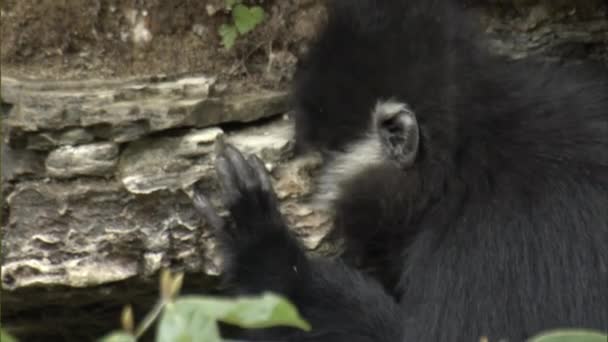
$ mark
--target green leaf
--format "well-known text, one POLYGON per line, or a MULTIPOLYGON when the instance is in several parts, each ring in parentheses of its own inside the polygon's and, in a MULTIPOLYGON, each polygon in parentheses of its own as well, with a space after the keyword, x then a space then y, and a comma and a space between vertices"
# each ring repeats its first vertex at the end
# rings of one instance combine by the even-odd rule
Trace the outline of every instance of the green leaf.
POLYGON ((558 330, 552 331, 538 335, 530 339, 529 342, 604 342, 608 341, 608 335, 602 333, 597 331, 588 330, 580 329, 565 329, 563 330, 558 330))
POLYGON ((219 34, 221 37, 222 42, 223 46, 227 49, 229 49, 233 46, 238 35, 238 34, 237 30, 235 26, 231 25, 222 24, 219 29, 219 34))
POLYGON ((181 305, 177 303, 171 303, 166 306, 158 326, 156 341, 161 342, 219 342, 221 341, 216 321, 203 310, 199 307, 188 305, 181 305))
POLYGON ((135 337, 127 333, 118 331, 119 332, 114 332, 107 335, 100 339, 99 342, 134 342, 136 341, 135 337))
POLYGON ((241 4, 239 4, 234 6, 232 10, 232 15, 234 23, 237 29, 240 34, 245 34, 249 32, 262 22, 264 18, 264 11, 261 7, 257 6, 248 7, 241 4))
POLYGON ((183 310, 196 311, 201 312, 207 316, 227 323, 245 328, 263 328, 279 326, 287 326, 299 328, 305 330, 310 330, 310 325, 300 317, 296 309, 290 302, 283 298, 274 294, 266 293, 261 296, 253 297, 243 297, 236 299, 228 299, 199 296, 192 296, 182 297, 175 302, 175 306, 183 310))
POLYGON ((4 331, 5 330, 0 329, 0 341, 3 342, 17 342, 17 340, 13 337, 4 331))

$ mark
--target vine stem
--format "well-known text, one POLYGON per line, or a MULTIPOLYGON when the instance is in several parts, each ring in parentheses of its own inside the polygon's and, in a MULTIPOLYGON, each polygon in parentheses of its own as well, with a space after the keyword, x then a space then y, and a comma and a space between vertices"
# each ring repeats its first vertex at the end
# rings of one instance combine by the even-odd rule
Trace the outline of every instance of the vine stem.
POLYGON ((145 333, 158 317, 164 308, 169 302, 165 300, 159 300, 153 308, 144 318, 138 326, 135 332, 135 338, 139 338, 145 333))

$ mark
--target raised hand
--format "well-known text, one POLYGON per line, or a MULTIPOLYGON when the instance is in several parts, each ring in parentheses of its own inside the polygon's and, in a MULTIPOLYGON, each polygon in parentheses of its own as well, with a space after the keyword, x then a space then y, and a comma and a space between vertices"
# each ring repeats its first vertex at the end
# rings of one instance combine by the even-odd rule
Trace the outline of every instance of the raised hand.
POLYGON ((231 216, 227 221, 219 216, 199 186, 194 187, 193 204, 213 229, 219 238, 226 264, 225 279, 230 284, 237 285, 242 292, 256 292, 266 289, 283 292, 289 287, 290 278, 297 273, 299 263, 305 260, 305 256, 293 237, 289 233, 279 210, 277 197, 273 189, 270 176, 266 170, 263 162, 255 155, 246 157, 232 145, 224 143, 220 138, 216 146, 216 154, 215 167, 222 190, 222 199, 231 216))

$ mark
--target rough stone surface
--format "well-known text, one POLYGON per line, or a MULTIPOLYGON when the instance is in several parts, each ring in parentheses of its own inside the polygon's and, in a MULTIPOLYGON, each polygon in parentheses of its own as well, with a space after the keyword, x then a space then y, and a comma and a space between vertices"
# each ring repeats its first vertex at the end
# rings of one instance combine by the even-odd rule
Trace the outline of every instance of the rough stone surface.
POLYGON ((105 142, 103 143, 96 143, 77 146, 66 146, 60 147, 50 152, 45 163, 48 176, 58 178, 69 178, 77 176, 110 176, 117 162, 119 149, 117 145, 113 143, 105 142))
MULTIPOLYGON (((153 274, 162 266, 179 265, 189 271, 217 275, 220 271, 211 234, 195 214, 186 194, 193 183, 201 179, 207 184, 212 201, 220 205, 212 164, 213 139, 223 132, 217 128, 187 133, 181 137, 165 138, 134 143, 123 151, 121 174, 117 179, 85 178, 67 181, 49 180, 34 180, 18 182, 7 199, 9 214, 2 242, 3 251, 2 286, 8 290, 36 286, 66 285, 74 287, 84 287, 103 284, 136 276, 143 277, 153 274), (192 149, 192 140, 204 143, 195 154, 192 149)), ((277 193, 283 201, 283 210, 291 222, 297 222, 294 228, 311 250, 318 248, 330 225, 326 216, 312 211, 308 206, 297 201, 311 191, 310 175, 319 162, 314 158, 288 161, 291 134, 288 123, 280 118, 270 124, 227 134, 226 139, 248 153, 256 153, 268 163, 274 165, 277 193)), ((78 148, 83 150, 91 145, 84 145, 78 148)))
POLYGON ((20 149, 13 149, 3 144, 2 147, 2 160, 1 164, 2 176, 3 181, 14 181, 20 179, 26 179, 30 177, 41 177, 45 172, 44 163, 45 155, 35 151, 20 149))
POLYGON ((43 133, 36 135, 31 135, 27 137, 27 145, 29 149, 36 150, 42 150, 42 151, 51 149, 56 146, 73 145, 83 144, 91 142, 95 139, 94 135, 82 128, 76 128, 43 133))
POLYGON ((49 82, 27 82, 10 78, 2 78, 2 92, 3 100, 10 103, 19 103, 13 109, 6 122, 9 126, 27 131, 54 130, 68 127, 81 126, 85 127, 100 124, 122 125, 141 120, 148 120, 150 125, 160 129, 172 127, 172 124, 178 125, 179 119, 184 119, 200 101, 205 99, 209 92, 209 87, 214 83, 214 79, 201 76, 172 79, 165 77, 149 78, 118 81, 97 81, 83 82, 77 81, 49 82), (182 115, 173 117, 173 113, 182 115))
POLYGON ((49 150, 56 146, 89 142, 95 138, 117 142, 132 141, 150 133, 184 127, 206 127, 226 122, 249 122, 267 116, 287 112, 287 92, 258 89, 247 93, 211 92, 216 79, 198 75, 194 76, 160 76, 116 81, 112 80, 96 81, 26 81, 3 77, 1 88, 3 101, 14 105, 4 123, 10 130, 8 144, 17 144, 24 139, 29 149, 49 150))
POLYGON ((532 56, 539 56, 549 60, 582 60, 592 58, 608 63, 608 21, 605 17, 582 22, 555 22, 549 21, 543 25, 546 13, 541 6, 532 12, 532 16, 525 20, 499 21, 493 20, 488 23, 488 32, 491 37, 490 46, 494 52, 510 56, 517 59, 532 56))
MULTIPOLYGON (((203 177, 212 173, 213 145, 215 138, 224 132, 218 128, 195 130, 180 137, 150 138, 128 144, 122 154, 119 169, 119 177, 126 189, 133 193, 150 193, 154 191, 165 189, 173 191, 187 187, 203 177)), ((288 149, 291 137, 290 126, 285 122, 280 122, 269 126, 264 126, 228 135, 227 140, 245 152, 260 154, 267 152, 276 154, 263 156, 270 162, 277 162, 282 159, 280 153, 288 149)))
MULTIPOLYGON (((9 224, 3 238, 3 254, 2 283, 5 290, 33 286, 67 285, 74 287, 92 286, 129 278, 138 275, 149 275, 160 268, 163 255, 177 245, 183 244, 186 238, 182 236, 175 241, 170 241, 171 229, 177 235, 194 232, 200 223, 192 213, 187 217, 178 208, 181 202, 182 208, 188 199, 182 194, 176 199, 166 192, 143 198, 136 198, 123 189, 120 183, 112 180, 91 179, 66 182, 31 181, 18 184, 7 200, 10 209, 9 224)), ((190 256, 190 267, 200 266, 204 259, 203 255, 190 256)), ((202 241, 190 241, 188 248, 175 253, 183 253, 197 245, 205 246, 202 241)), ((195 234, 189 234, 191 239, 201 238, 195 234)), ((182 261, 188 258, 182 254, 182 261)))

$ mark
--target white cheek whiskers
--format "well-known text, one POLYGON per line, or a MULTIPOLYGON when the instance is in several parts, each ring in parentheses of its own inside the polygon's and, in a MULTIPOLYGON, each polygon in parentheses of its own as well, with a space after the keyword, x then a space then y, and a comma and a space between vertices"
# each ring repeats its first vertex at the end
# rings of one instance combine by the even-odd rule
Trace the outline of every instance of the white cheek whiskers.
POLYGON ((326 210, 332 207, 333 203, 341 196, 341 189, 344 183, 369 167, 382 163, 386 160, 380 140, 374 131, 367 136, 347 147, 344 152, 336 152, 332 153, 330 162, 324 166, 318 181, 316 193, 313 199, 313 206, 317 208, 326 210))

